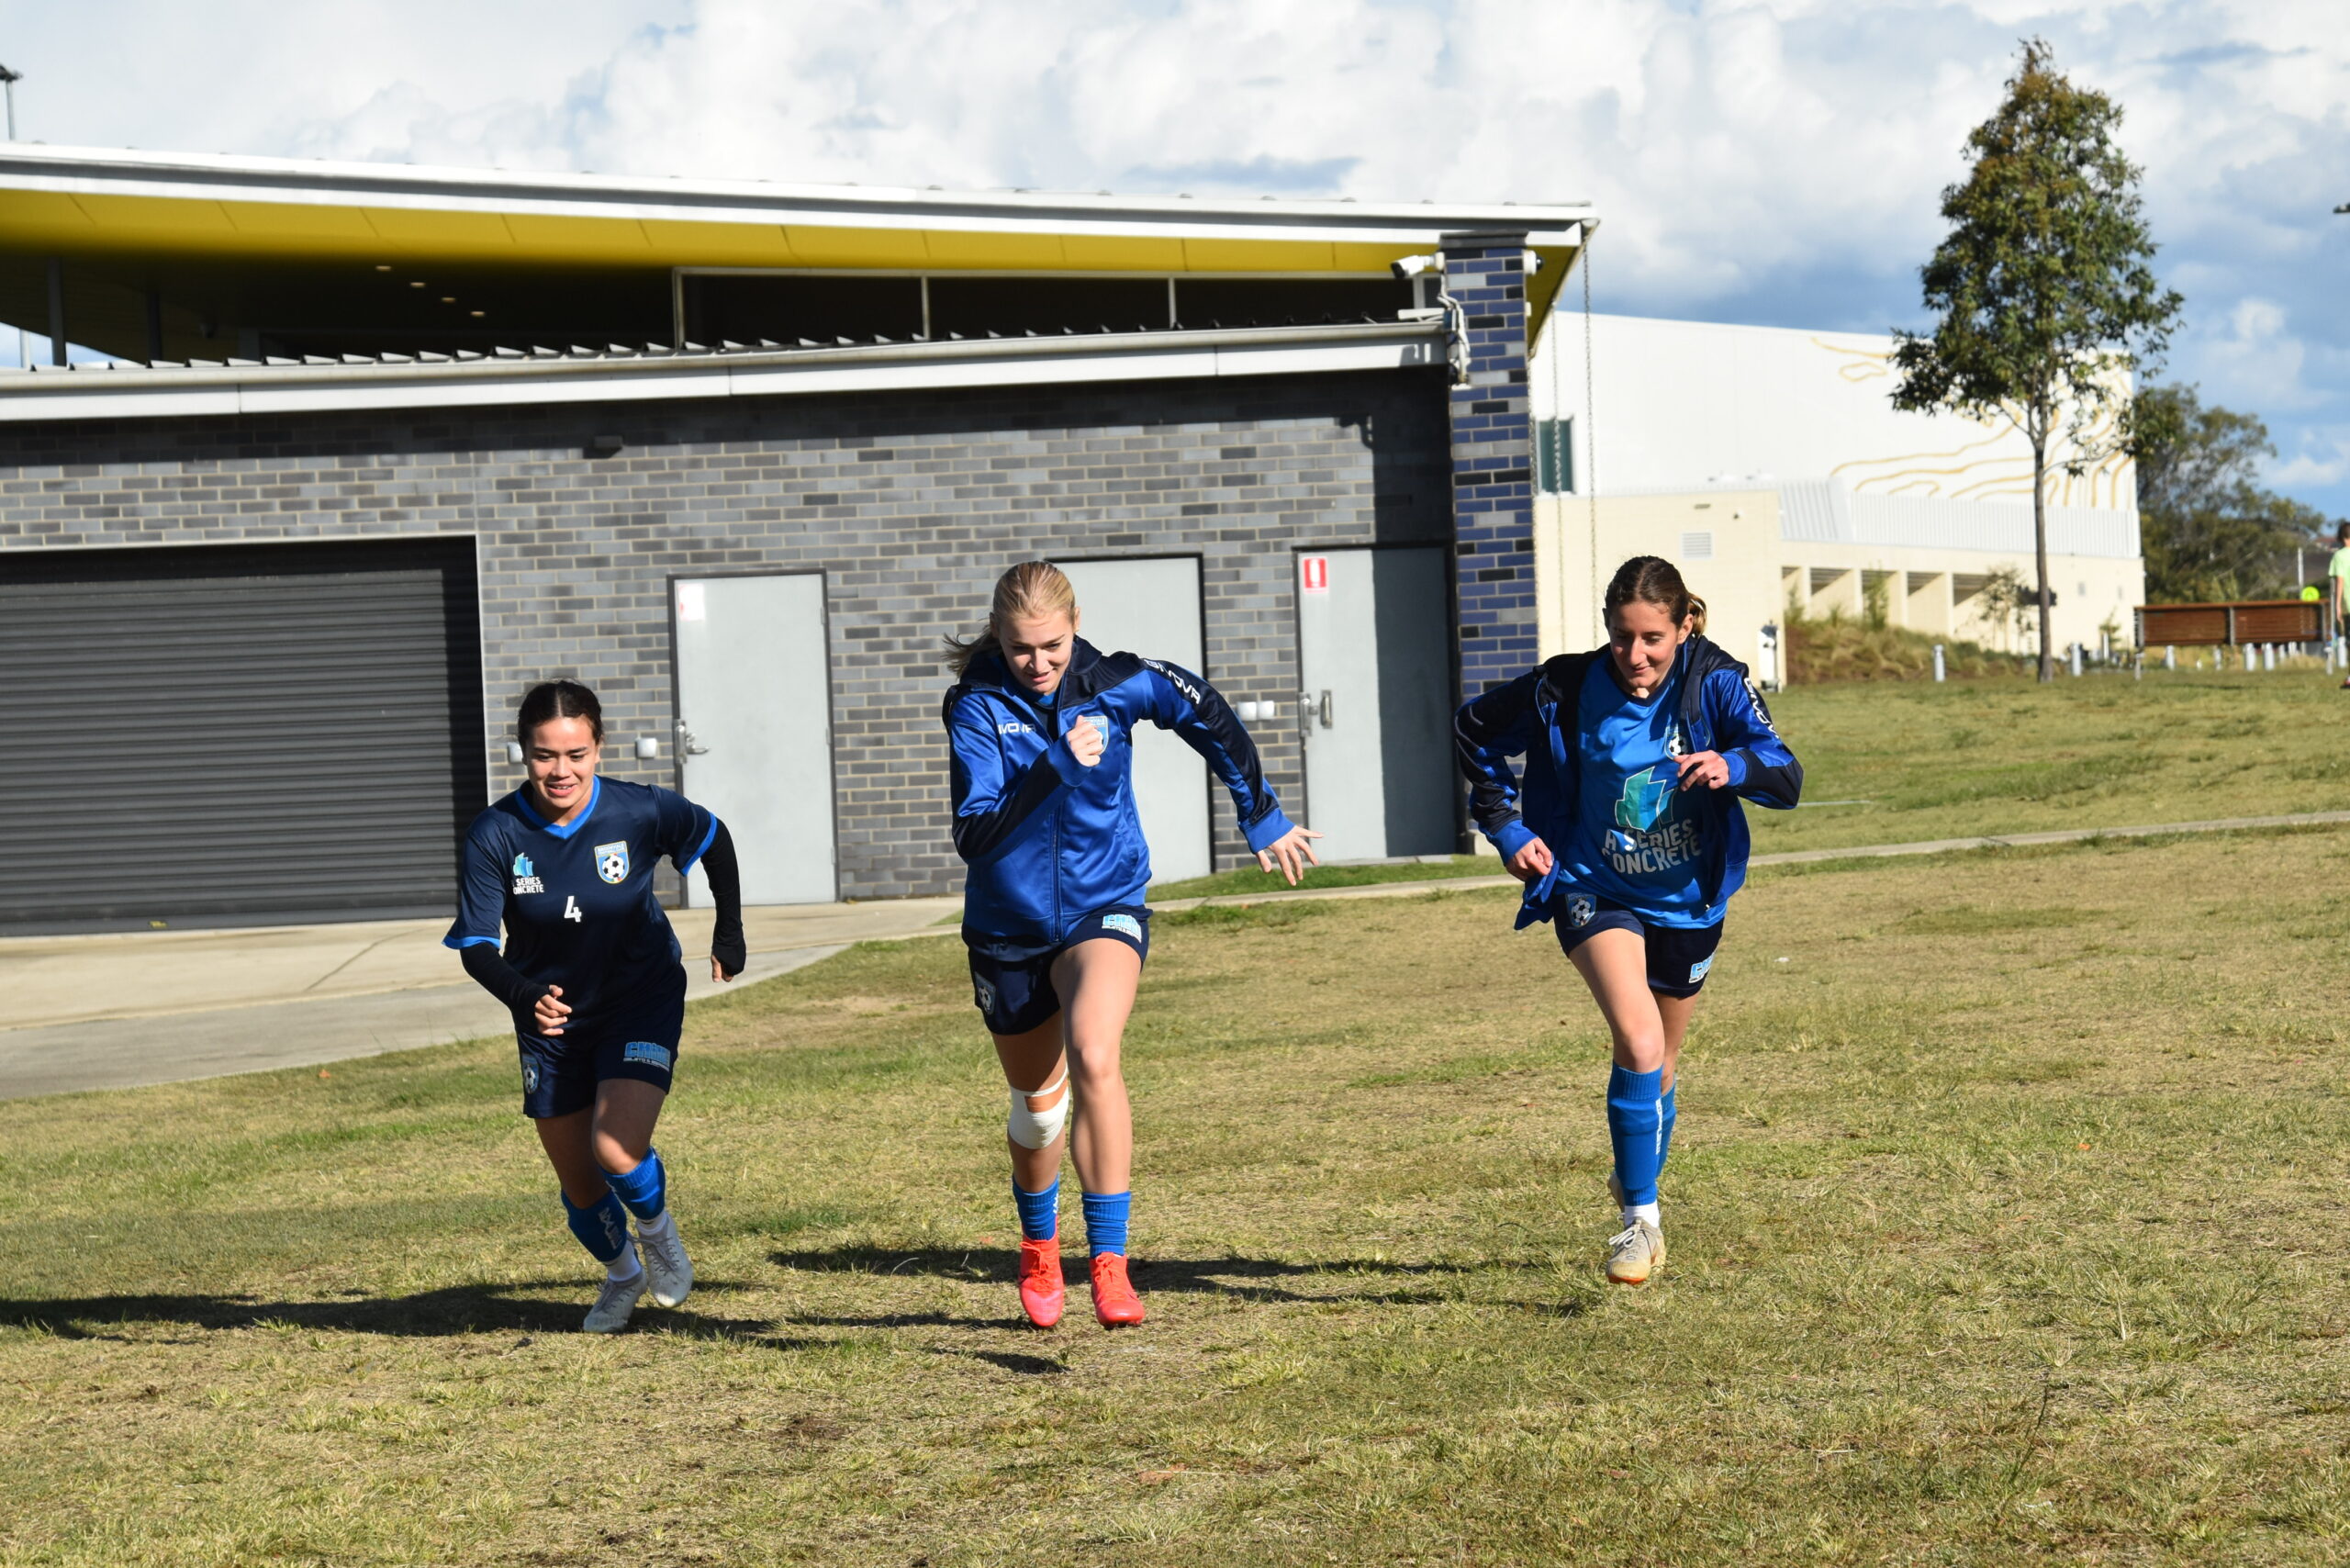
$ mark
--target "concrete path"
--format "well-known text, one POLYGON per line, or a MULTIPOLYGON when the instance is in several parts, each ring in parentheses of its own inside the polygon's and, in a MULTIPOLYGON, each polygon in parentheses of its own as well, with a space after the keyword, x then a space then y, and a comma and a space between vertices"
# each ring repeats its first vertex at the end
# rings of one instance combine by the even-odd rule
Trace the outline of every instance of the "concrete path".
MULTIPOLYGON (((1846 859, 1899 857, 2121 838, 2236 831, 2350 824, 2350 811, 2131 826, 2054 831, 1763 854, 1750 857, 1752 867, 1818 863, 1846 859)), ((1468 890, 1517 886, 1515 877, 1501 875, 1411 880, 1337 889, 1273 890, 1151 902, 1154 910, 1178 911, 1210 905, 1235 906, 1296 899, 1351 899, 1424 895, 1443 890, 1468 890)))
MULTIPOLYGON (((328 1061, 508 1032, 506 1012, 461 974, 455 955, 440 945, 445 921, 407 921, 317 926, 0 939, 0 996, 6 997, 7 1026, 0 1028, 0 1098, 173 1081, 328 1061)), ((959 897, 753 909, 744 914, 749 961, 737 984, 770 978, 841 951, 853 941, 954 933, 937 922, 960 911, 959 897)), ((711 915, 708 911, 679 911, 671 917, 688 953, 707 952, 711 915)), ((721 990, 703 966, 688 965, 689 1001, 721 990)))
MULTIPOLYGON (((445 923, 414 921, 318 926, 0 939, 0 991, 8 1016, 0 1032, 0 1098, 154 1083, 303 1065, 507 1032, 506 1014, 457 971, 455 956, 439 945, 445 923)), ((952 936, 959 896, 750 910, 744 922, 752 957, 744 981, 786 973, 860 941, 952 936)), ((1951 839, 1757 855, 1751 864, 1769 866, 2168 834, 2350 824, 2350 811, 1951 839)), ((1516 886, 1506 875, 1381 883, 1345 889, 1256 891, 1154 903, 1161 911, 1311 899, 1390 898, 1516 886)), ((688 953, 707 952, 709 912, 685 911, 672 914, 688 953)), ((688 966, 690 998, 718 990, 703 967, 688 966)))

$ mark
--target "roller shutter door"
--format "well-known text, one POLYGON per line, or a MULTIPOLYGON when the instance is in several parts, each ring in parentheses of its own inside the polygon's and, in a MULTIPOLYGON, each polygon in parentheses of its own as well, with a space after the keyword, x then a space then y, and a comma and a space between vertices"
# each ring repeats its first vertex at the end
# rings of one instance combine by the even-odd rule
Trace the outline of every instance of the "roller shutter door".
POLYGON ((454 905, 456 837, 485 798, 476 599, 471 539, 371 543, 0 553, 0 930, 353 919, 438 913, 454 905))

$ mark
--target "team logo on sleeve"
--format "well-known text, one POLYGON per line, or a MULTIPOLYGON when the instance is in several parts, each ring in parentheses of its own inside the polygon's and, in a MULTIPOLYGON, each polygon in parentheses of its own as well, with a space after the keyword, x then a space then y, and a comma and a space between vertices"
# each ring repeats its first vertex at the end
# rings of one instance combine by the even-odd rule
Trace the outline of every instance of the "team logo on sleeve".
POLYGON ((625 841, 597 845, 594 849, 596 868, 601 879, 610 884, 621 884, 627 879, 630 869, 629 847, 625 841))
POLYGON ((515 894, 537 893, 544 890, 543 880, 535 874, 533 864, 526 853, 518 853, 514 857, 511 868, 512 881, 511 891, 515 894))

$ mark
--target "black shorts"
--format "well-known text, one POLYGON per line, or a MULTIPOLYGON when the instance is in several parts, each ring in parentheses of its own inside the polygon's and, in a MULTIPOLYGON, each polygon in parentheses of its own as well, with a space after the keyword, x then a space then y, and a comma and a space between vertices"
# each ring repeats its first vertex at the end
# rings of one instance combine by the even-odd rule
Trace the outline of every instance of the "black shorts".
POLYGON ((685 992, 681 970, 676 991, 631 1000, 626 1005, 586 1025, 567 1026, 561 1036, 548 1036, 518 1029, 523 1092, 523 1114, 533 1119, 561 1116, 592 1106, 600 1081, 623 1078, 650 1083, 666 1092, 670 1089, 682 1031, 685 992))
POLYGON ((1589 894, 1569 892, 1560 896, 1553 905, 1553 923, 1562 951, 1571 954, 1592 935, 1604 930, 1627 930, 1641 935, 1645 940, 1649 985, 1653 991, 1678 998, 1695 997, 1703 987, 1719 942, 1724 922, 1698 929, 1646 924, 1631 910, 1589 894))
POLYGON ((1041 952, 1012 958, 997 957, 973 947, 968 954, 975 1004, 981 1012, 990 1033, 1001 1036, 1019 1035, 1038 1027, 1060 1011, 1062 1005, 1050 979, 1051 963, 1063 952, 1081 942, 1104 937, 1126 943, 1147 962, 1149 941, 1149 910, 1138 905, 1102 909, 1081 918, 1058 946, 1041 952))

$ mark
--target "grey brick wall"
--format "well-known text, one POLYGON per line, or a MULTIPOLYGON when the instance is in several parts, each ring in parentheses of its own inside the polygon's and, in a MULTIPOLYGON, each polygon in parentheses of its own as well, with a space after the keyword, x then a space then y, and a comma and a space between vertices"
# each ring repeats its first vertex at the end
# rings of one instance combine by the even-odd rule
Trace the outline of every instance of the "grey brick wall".
MULTIPOLYGON (((660 735, 663 759, 642 765, 615 745, 606 758, 614 776, 674 783, 667 581, 679 575, 822 569, 829 600, 840 890, 848 898, 957 890, 962 876, 946 829, 947 767, 936 709, 947 679, 935 659, 942 636, 981 622, 993 579, 1012 561, 1045 555, 1198 554, 1203 559, 1209 678, 1233 699, 1281 699, 1283 722, 1259 727, 1268 776, 1288 801, 1301 794, 1292 598, 1296 546, 1451 540, 1446 394, 1438 373, 1416 371, 1027 391, 627 403, 593 407, 74 423, 0 429, 0 550, 463 532, 477 538, 490 770, 497 790, 512 787, 502 740, 516 700, 535 679, 571 675, 599 690, 614 736, 660 735), (612 433, 626 443, 617 457, 585 456, 588 441, 612 433)), ((1219 866, 1246 854, 1219 790, 1215 831, 1219 866)))

